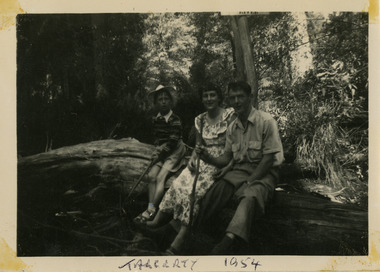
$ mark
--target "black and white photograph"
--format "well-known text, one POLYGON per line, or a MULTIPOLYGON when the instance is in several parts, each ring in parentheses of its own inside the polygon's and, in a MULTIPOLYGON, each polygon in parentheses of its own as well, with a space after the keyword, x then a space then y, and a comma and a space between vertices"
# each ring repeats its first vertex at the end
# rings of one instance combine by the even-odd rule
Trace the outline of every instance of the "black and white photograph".
POLYGON ((368 245, 368 13, 338 12, 325 14, 316 12, 280 12, 224 16, 218 13, 88 14, 22 14, 17 17, 17 107, 18 167, 18 256, 204 255, 367 255, 368 245))
MULTIPOLYGON (((380 260, 370 223, 371 200, 370 141, 370 15, 369 11, 256 11, 252 9, 234 12, 209 11, 93 12, 26 12, 15 15, 15 89, 14 133, 16 138, 14 203, 16 224, 14 230, 16 259, 29 260, 52 257, 70 261, 72 257, 120 257, 109 271, 157 271, 161 269, 191 271, 265 271, 269 257, 314 258, 368 258, 368 267, 380 260), (202 267, 208 257, 220 263, 213 268, 202 267)), ((336 261, 330 259, 324 269, 338 270, 336 261)))

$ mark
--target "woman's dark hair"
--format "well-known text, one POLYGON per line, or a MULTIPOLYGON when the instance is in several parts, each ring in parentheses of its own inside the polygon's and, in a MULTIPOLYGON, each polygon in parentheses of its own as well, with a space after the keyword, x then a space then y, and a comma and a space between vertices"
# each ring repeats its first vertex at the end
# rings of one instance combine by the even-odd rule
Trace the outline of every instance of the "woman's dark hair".
POLYGON ((212 83, 207 83, 207 84, 200 88, 199 91, 199 95, 202 100, 203 93, 207 91, 214 91, 216 92, 218 97, 219 97, 220 101, 223 101, 223 95, 221 89, 216 85, 212 83))
POLYGON ((231 90, 242 90, 249 96, 251 93, 251 87, 247 82, 243 81, 238 81, 236 82, 232 82, 228 84, 228 93, 231 90))
POLYGON ((171 92, 168 90, 170 89, 164 88, 158 91, 154 92, 153 97, 154 104, 156 104, 157 100, 159 94, 164 93, 166 93, 169 97, 171 101, 172 102, 173 102, 173 98, 171 92))

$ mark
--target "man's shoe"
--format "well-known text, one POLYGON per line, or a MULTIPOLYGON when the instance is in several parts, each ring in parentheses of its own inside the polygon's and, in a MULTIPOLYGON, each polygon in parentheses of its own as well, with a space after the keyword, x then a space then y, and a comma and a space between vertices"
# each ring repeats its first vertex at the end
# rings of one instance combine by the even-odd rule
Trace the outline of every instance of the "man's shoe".
POLYGON ((174 247, 170 246, 168 249, 167 248, 163 254, 165 256, 172 256, 181 255, 180 252, 181 254, 180 250, 175 249, 174 247))
POLYGON ((235 239, 228 237, 230 236, 225 235, 223 239, 212 249, 211 254, 212 255, 225 255, 232 252, 231 251, 231 250, 234 243, 235 239))
POLYGON ((146 236, 152 238, 156 238, 160 237, 171 236, 174 234, 176 235, 177 233, 170 224, 167 224, 160 227, 156 227, 156 228, 145 225, 145 227, 140 228, 140 231, 146 236))
POLYGON ((176 230, 169 224, 166 224, 166 225, 156 228, 145 227, 144 229, 140 229, 140 231, 144 236, 154 240, 157 244, 160 250, 162 250, 168 247, 177 235, 178 234, 176 230))

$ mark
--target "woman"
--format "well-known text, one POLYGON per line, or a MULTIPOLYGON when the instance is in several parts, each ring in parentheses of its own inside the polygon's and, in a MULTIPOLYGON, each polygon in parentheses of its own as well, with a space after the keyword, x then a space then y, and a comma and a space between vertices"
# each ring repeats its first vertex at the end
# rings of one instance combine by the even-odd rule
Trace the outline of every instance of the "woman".
MULTIPOLYGON (((195 176, 195 170, 197 157, 194 151, 186 169, 173 181, 172 185, 165 194, 159 208, 159 212, 153 221, 146 222, 146 226, 154 228, 162 225, 168 221, 171 217, 181 222, 181 227, 176 237, 169 248, 165 253, 174 255, 181 251, 187 234, 190 216, 191 193, 195 176)), ((222 101, 222 94, 220 89, 212 85, 208 85, 205 89, 201 90, 201 94, 202 102, 207 111, 201 114, 195 118, 195 127, 197 131, 197 142, 202 139, 204 145, 209 153, 216 157, 220 156, 224 151, 226 133, 228 125, 233 119, 233 108, 224 109, 220 105, 222 101)), ((195 195, 195 199, 193 212, 194 218, 199 209, 199 202, 214 182, 214 176, 218 170, 215 166, 205 163, 201 159, 195 195)))

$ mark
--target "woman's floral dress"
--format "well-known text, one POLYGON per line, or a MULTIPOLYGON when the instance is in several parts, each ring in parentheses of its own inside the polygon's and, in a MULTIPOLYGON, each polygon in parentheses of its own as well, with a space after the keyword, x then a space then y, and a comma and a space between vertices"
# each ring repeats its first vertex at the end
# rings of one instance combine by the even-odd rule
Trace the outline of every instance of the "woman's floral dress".
MULTIPOLYGON (((190 197, 192 190, 195 174, 196 173, 191 173, 187 166, 183 171, 174 181, 164 196, 162 201, 159 207, 162 212, 173 213, 173 218, 181 221, 183 224, 188 225, 190 216, 190 197)), ((203 122, 202 134, 203 142, 208 152, 214 157, 218 157, 224 153, 227 127, 233 119, 233 114, 234 112, 232 108, 226 108, 223 113, 220 121, 213 125, 209 125, 206 119, 207 112, 201 114, 195 118, 195 126, 199 134, 200 132, 200 124, 203 122)), ((201 160, 195 195, 194 212, 194 218, 199 211, 199 202, 203 197, 214 182, 213 175, 218 169, 215 166, 208 164, 201 160)))

